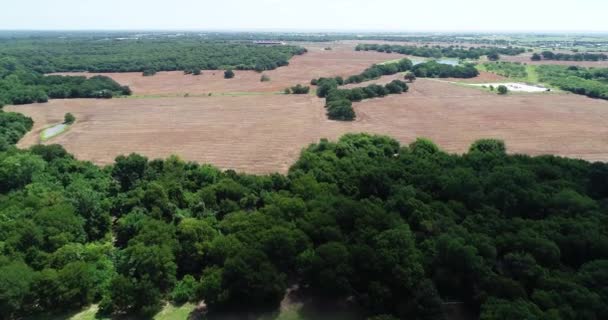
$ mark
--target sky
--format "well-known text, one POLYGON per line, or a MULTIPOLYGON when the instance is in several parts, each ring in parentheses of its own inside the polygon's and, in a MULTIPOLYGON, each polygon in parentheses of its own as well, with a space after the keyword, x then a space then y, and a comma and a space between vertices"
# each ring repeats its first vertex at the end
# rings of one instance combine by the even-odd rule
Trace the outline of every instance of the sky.
POLYGON ((212 30, 235 31, 391 31, 395 32, 436 31, 470 31, 481 32, 510 31, 553 31, 557 32, 608 31, 608 0, 500 0, 306 0, 302 1, 270 0, 43 0, 0 0, 0 29, 7 30, 212 30))

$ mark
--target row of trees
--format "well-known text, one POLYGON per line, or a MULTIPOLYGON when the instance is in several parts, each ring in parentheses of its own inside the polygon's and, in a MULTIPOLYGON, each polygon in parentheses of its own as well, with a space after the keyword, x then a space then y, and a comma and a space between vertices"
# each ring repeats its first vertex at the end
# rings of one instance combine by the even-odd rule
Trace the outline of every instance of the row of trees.
POLYGON ((344 80, 344 84, 356 83, 360 83, 366 81, 373 80, 385 75, 391 75, 407 71, 412 69, 413 64, 410 59, 405 58, 395 62, 390 62, 382 64, 376 64, 365 70, 360 74, 351 76, 344 80))
POLYGON ((416 46, 400 45, 378 44, 360 44, 354 49, 358 51, 374 51, 390 53, 398 53, 408 55, 433 58, 440 58, 444 57, 464 59, 472 59, 476 60, 483 56, 488 56, 492 60, 498 60, 500 54, 514 56, 526 52, 525 48, 513 47, 474 47, 452 46, 416 46))
POLYGON ((0 104, 24 104, 38 102, 46 102, 50 98, 64 99, 65 98, 112 98, 113 96, 130 95, 132 90, 127 86, 122 86, 115 81, 108 77, 102 76, 96 76, 89 78, 82 76, 45 76, 25 66, 13 58, 8 58, 0 58, 0 104))
POLYGON ((303 293, 330 301, 352 300, 371 319, 445 319, 441 301, 457 301, 480 319, 605 319, 608 315, 608 231, 605 227, 608 220, 608 165, 548 156, 507 155, 504 143, 496 140, 478 140, 465 155, 446 154, 430 141, 422 138, 405 147, 385 136, 350 134, 335 142, 322 141, 305 149, 287 175, 252 176, 171 158, 151 161, 139 155, 119 156, 114 164, 104 169, 75 159, 59 146, 38 146, 22 151, 11 148, 0 153, 0 244, 0 314, 3 319, 26 318, 37 314, 61 312, 99 302, 101 314, 149 318, 167 301, 198 301, 204 299, 211 313, 276 310, 289 284, 298 283, 303 293))
POLYGON ((603 61, 608 60, 608 55, 601 53, 591 53, 587 52, 583 53, 568 54, 564 53, 555 53, 551 51, 544 51, 539 54, 538 53, 534 53, 531 58, 532 61, 548 60, 569 61, 603 61))
POLYGON ((34 38, 0 39, 0 56, 12 57, 31 70, 43 73, 78 71, 101 72, 143 72, 149 70, 159 71, 228 69, 265 71, 288 65, 291 56, 305 53, 306 49, 294 46, 269 46, 221 41, 211 41, 194 37, 174 38, 170 37, 117 39, 107 38, 67 38, 41 37, 34 38))
POLYGON ((362 87, 350 89, 339 89, 342 78, 339 77, 335 78, 321 78, 314 81, 318 84, 317 92, 317 96, 326 99, 326 106, 328 118, 333 120, 346 121, 351 121, 355 119, 356 115, 352 107, 352 102, 356 102, 377 97, 383 97, 390 94, 400 94, 408 91, 408 87, 406 83, 400 80, 395 80, 384 86, 375 84, 371 84, 366 87, 362 87))
POLYGON ((455 78, 472 78, 478 76, 479 72, 473 64, 456 65, 456 66, 440 63, 436 61, 430 61, 418 64, 414 66, 412 70, 417 77, 444 78, 452 77, 455 78))

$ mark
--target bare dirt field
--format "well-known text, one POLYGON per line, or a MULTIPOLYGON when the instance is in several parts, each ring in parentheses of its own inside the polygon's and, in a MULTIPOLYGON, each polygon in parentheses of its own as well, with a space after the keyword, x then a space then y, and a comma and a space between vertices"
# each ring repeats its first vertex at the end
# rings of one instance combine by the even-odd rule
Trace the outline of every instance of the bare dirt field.
POLYGON ((95 100, 90 99, 54 100, 46 104, 4 107, 8 111, 21 112, 35 119, 35 127, 19 144, 22 148, 38 143, 40 130, 45 126, 61 122, 65 113, 72 112, 78 120, 69 131, 46 142, 62 144, 78 158, 101 164, 110 164, 117 155, 137 152, 152 158, 164 158, 174 153, 187 160, 213 164, 221 168, 256 173, 285 172, 298 156, 301 149, 321 138, 335 139, 348 132, 365 132, 387 134, 406 144, 421 136, 431 138, 445 150, 451 152, 465 152, 473 141, 480 138, 500 138, 506 141, 509 152, 535 155, 553 154, 590 160, 608 160, 608 102, 570 94, 515 94, 504 96, 439 81, 420 79, 411 85, 409 93, 355 103, 358 119, 353 122, 335 122, 326 119, 322 100, 312 96, 281 95, 196 97, 95 100))
MULTIPOLYGON (((201 76, 185 75, 181 71, 167 72, 160 72, 150 77, 143 77, 141 73, 106 73, 102 74, 110 77, 123 85, 129 85, 135 95, 183 95, 187 93, 191 95, 201 95, 211 93, 244 92, 279 92, 290 86, 298 84, 309 84, 313 78, 336 76, 347 76, 359 73, 376 63, 402 58, 401 54, 390 54, 375 52, 355 52, 354 44, 332 43, 322 43, 318 44, 303 44, 310 51, 303 55, 292 58, 288 66, 269 71, 262 72, 270 77, 271 81, 267 82, 260 82, 261 73, 253 71, 235 71, 236 75, 234 79, 224 79, 224 70, 204 70, 201 76), (323 50, 330 46, 333 50, 323 50)), ((60 73, 66 75, 83 75, 83 73, 60 73)), ((91 76, 96 74, 90 73, 85 74, 91 76)))

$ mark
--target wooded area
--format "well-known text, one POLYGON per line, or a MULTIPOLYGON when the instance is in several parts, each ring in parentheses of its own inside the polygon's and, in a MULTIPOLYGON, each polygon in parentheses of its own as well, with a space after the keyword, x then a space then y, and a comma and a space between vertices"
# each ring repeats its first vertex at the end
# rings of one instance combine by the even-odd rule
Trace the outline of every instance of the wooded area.
POLYGON ((370 316, 383 314, 402 319, 443 319, 441 301, 461 301, 482 319, 603 319, 608 313, 607 275, 608 265, 607 164, 551 157, 506 156, 504 143, 494 140, 477 141, 465 156, 445 154, 429 140, 420 139, 406 147, 387 137, 352 133, 335 142, 322 141, 306 149, 287 175, 251 176, 182 161, 175 157, 151 161, 139 155, 121 156, 107 170, 74 159, 59 146, 37 146, 23 152, 12 148, 0 153, 0 244, 0 314, 7 319, 44 312, 60 312, 100 301, 100 313, 129 314, 146 317, 157 313, 166 298, 177 302, 205 300, 212 313, 224 310, 258 311, 276 309, 288 286, 295 281, 308 293, 327 299, 354 298, 370 316))

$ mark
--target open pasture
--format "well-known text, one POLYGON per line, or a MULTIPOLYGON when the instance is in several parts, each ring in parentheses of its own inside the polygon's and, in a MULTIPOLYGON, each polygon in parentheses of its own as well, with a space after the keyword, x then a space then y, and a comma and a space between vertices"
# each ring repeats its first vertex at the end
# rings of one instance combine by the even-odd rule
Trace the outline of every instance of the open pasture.
POLYGON ((410 86, 410 92, 353 104, 358 120, 351 122, 338 122, 327 120, 322 100, 309 95, 214 96, 210 97, 92 100, 54 100, 49 103, 6 107, 10 111, 21 112, 35 119, 35 128, 19 143, 22 148, 38 143, 41 128, 60 122, 66 112, 73 113, 78 120, 67 133, 49 140, 44 143, 60 143, 79 158, 101 164, 110 164, 117 155, 134 152, 160 159, 175 153, 184 159, 213 164, 221 168, 254 173, 285 172, 298 156, 301 149, 322 138, 336 139, 347 132, 366 132, 390 135, 406 144, 421 136, 431 138, 445 150, 451 152, 465 152, 473 141, 480 138, 497 138, 505 140, 509 152, 535 155, 552 154, 590 160, 608 160, 608 102, 570 94, 530 94, 499 96, 495 94, 439 81, 420 79, 410 86))
MULTIPOLYGON (((353 75, 359 73, 373 64, 396 59, 403 58, 400 54, 390 54, 375 52, 356 52, 354 48, 356 44, 334 43, 321 43, 303 44, 309 50, 306 54, 292 58, 288 66, 260 73, 253 71, 235 71, 236 75, 234 79, 224 79, 224 70, 203 70, 200 76, 186 75, 181 71, 159 72, 153 76, 145 77, 140 73, 102 73, 122 84, 130 86, 136 96, 147 95, 161 95, 174 96, 187 94, 194 95, 205 95, 218 93, 239 92, 282 92, 285 88, 299 84, 308 84, 312 78, 353 75), (261 83, 260 79, 262 74, 269 76, 271 81, 261 83), (330 46, 333 50, 323 50, 330 46)), ((83 73, 60 73, 64 75, 83 75, 83 73)), ((90 76, 97 74, 91 73, 84 74, 90 76)))

